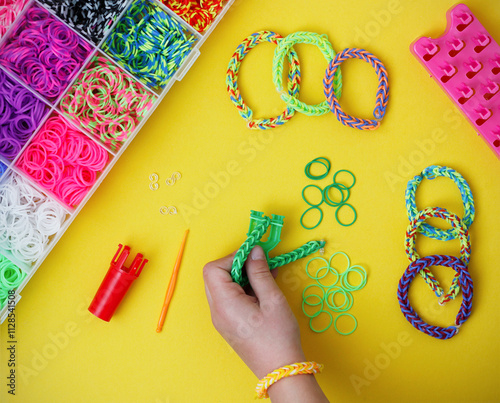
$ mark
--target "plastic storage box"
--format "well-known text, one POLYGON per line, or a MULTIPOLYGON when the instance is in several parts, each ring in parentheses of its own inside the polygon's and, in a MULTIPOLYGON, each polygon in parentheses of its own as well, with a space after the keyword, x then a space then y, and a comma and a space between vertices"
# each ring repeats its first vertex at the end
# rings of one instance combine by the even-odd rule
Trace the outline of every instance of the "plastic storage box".
MULTIPOLYGON (((224 1, 222 10, 202 35, 158 0, 124 0, 124 7, 99 43, 95 44, 76 29, 72 28, 42 1, 29 2, 0 40, 0 75, 7 89, 15 87, 15 95, 22 91, 30 105, 36 104, 36 116, 27 117, 15 115, 20 109, 0 93, 0 121, 7 125, 13 122, 27 131, 24 140, 9 143, 4 139, 0 139, 0 226, 0 264, 8 262, 18 267, 22 274, 22 281, 15 288, 15 304, 21 299, 20 293, 88 200, 100 184, 175 82, 181 80, 200 54, 200 48, 235 0, 224 1), (129 66, 113 57, 106 42, 134 4, 146 1, 156 10, 160 9, 182 26, 182 31, 189 42, 189 49, 171 77, 161 85, 152 85, 137 77, 129 66), (64 77, 68 81, 61 93, 46 94, 23 76, 26 72, 16 70, 16 50, 2 53, 17 36, 22 35, 30 10, 48 12, 50 17, 68 27, 85 49, 81 66, 73 66, 64 77), (79 120, 67 115, 68 105, 74 106, 74 90, 85 76, 87 70, 97 63, 104 63, 111 67, 142 93, 147 107, 122 139, 112 144, 100 135, 99 128, 87 119, 79 120), (47 163, 61 165, 60 170, 73 170, 71 157, 63 162, 57 155, 56 147, 66 147, 62 155, 66 155, 77 146, 92 149, 89 155, 99 154, 99 167, 95 163, 78 173, 80 191, 75 191, 74 186, 67 191, 54 184, 58 178, 43 176, 33 169, 33 161, 46 158, 47 163), (62 144, 51 138, 53 125, 65 128, 66 136, 62 144), (23 226, 29 237, 15 231, 23 226), (10 116, 5 111, 4 105, 9 105, 10 116), (39 144, 45 144, 45 151, 40 151, 39 144), (20 255, 19 248, 27 253, 20 255), (14 144, 15 150, 6 146, 14 144)), ((4 288, 0 295, 0 324, 4 321, 9 312, 4 288)), ((132 107, 131 114, 137 113, 132 107)))

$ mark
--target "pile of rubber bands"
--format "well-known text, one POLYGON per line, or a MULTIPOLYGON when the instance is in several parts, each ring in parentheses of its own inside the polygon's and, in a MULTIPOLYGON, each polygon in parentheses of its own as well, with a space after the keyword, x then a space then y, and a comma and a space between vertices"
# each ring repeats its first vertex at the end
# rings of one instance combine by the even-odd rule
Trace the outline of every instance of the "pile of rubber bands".
POLYGON ((116 66, 101 56, 95 56, 87 69, 83 71, 69 91, 61 100, 61 110, 69 117, 96 136, 105 144, 109 146, 114 150, 118 149, 134 130, 152 106, 155 99, 154 95, 116 66))
POLYGON ((47 197, 36 189, 25 179, 15 173, 11 173, 0 186, 0 248, 11 253, 18 262, 30 266, 42 256, 52 237, 61 229, 66 217, 66 212, 59 203, 47 197))
POLYGON ((103 49, 113 57, 122 66, 131 72, 143 82, 154 89, 163 88, 178 69, 190 51, 197 39, 192 35, 177 21, 167 13, 159 6, 148 0, 136 0, 117 24, 103 45, 103 49))
POLYGON ((6 171, 7 170, 7 166, 2 162, 0 160, 0 180, 1 178, 6 171))
POLYGON ((22 282, 25 279, 26 275, 23 271, 4 256, 0 254, 0 309, 3 309, 7 300, 9 291, 17 288, 22 282))
POLYGON ((469 228, 474 219, 475 211, 473 197, 470 187, 461 174, 451 168, 434 165, 428 167, 408 182, 405 196, 408 215, 411 224, 407 227, 405 247, 410 263, 400 280, 397 294, 401 310, 407 320, 417 329, 433 337, 440 339, 448 339, 457 334, 460 326, 467 320, 471 313, 473 292, 473 282, 468 270, 471 248, 469 233, 469 228), (417 274, 421 275, 430 288, 438 296, 440 306, 455 298, 462 291, 462 301, 454 326, 444 327, 435 326, 425 323, 410 304, 408 294, 411 283, 417 274), (464 209, 463 219, 441 207, 428 207, 421 211, 417 210, 415 198, 416 189, 424 178, 433 179, 440 176, 452 179, 460 190, 464 209), (460 243, 460 258, 454 256, 436 255, 420 257, 416 250, 416 237, 418 233, 437 240, 445 241, 459 239, 460 243), (456 271, 452 284, 448 292, 445 292, 438 281, 430 270, 430 266, 442 266, 451 268, 456 271), (433 217, 442 219, 451 225, 451 229, 440 229, 427 224, 426 220, 433 217))
POLYGON ((200 33, 203 33, 212 23, 223 7, 223 0, 162 0, 160 1, 173 11, 196 30, 200 33))
POLYGON ((82 201, 96 181, 99 173, 104 169, 108 161, 108 153, 96 143, 89 138, 73 128, 60 116, 56 115, 48 119, 33 140, 25 150, 16 165, 31 177, 45 189, 51 192, 69 207, 75 207, 82 201))
MULTIPOLYGON (((320 206, 324 203, 329 206, 336 208, 335 213, 335 217, 338 223, 343 226, 351 226, 357 219, 357 213, 355 209, 352 205, 347 203, 350 197, 351 191, 356 182, 356 178, 352 172, 344 169, 340 169, 333 176, 333 182, 322 188, 314 184, 306 185, 302 191, 302 197, 305 202, 309 206, 302 215, 300 219, 300 224, 304 229, 311 230, 319 226, 323 219, 323 212, 320 206), (313 226, 308 226, 304 224, 304 219, 307 213, 314 210, 318 210, 320 215, 317 223, 313 226), (321 200, 317 203, 311 203, 307 198, 305 193, 308 188, 313 188, 318 189, 321 195, 321 200), (349 207, 354 214, 351 222, 347 223, 342 222, 339 218, 339 211, 345 206, 349 207), (343 172, 348 174, 352 178, 349 186, 338 181, 337 176, 343 172), (336 189, 340 195, 340 201, 335 201, 330 196, 330 189, 336 189)), ((327 158, 322 157, 318 157, 309 162, 305 168, 305 174, 309 179, 316 180, 324 179, 330 173, 331 163, 327 158), (318 175, 311 174, 311 167, 315 164, 319 164, 325 167, 325 173, 318 175)))
POLYGON ((0 39, 4 36, 7 30, 12 24, 16 18, 21 12, 29 1, 30 0, 0 0, 0 39))
POLYGON ((362 130, 373 130, 378 128, 385 114, 389 96, 389 86, 386 68, 379 59, 365 49, 347 48, 336 54, 326 35, 322 35, 311 32, 295 32, 284 38, 280 35, 271 31, 259 31, 247 37, 237 48, 229 62, 226 79, 227 90, 231 100, 238 110, 242 118, 246 120, 249 128, 254 129, 270 129, 284 124, 293 116, 296 111, 311 116, 319 116, 332 111, 340 122, 345 125, 362 130), (258 44, 264 42, 269 42, 277 45, 274 55, 272 66, 272 77, 276 89, 287 106, 281 115, 272 118, 260 119, 255 119, 252 111, 243 100, 238 85, 239 70, 243 59, 250 50, 258 44), (378 77, 379 84, 377 89, 375 107, 373 113, 374 119, 367 120, 348 115, 342 109, 339 103, 342 91, 342 77, 339 65, 344 61, 352 58, 363 60, 372 65, 378 77), (301 78, 300 63, 293 46, 300 43, 318 46, 328 63, 323 81, 324 93, 327 100, 315 105, 309 105, 299 100, 299 95, 301 78), (283 75, 285 62, 288 66, 287 84, 283 86, 283 75))
POLYGON ((114 22, 124 9, 129 0, 40 0, 40 2, 55 13, 59 17, 80 33, 97 45, 110 29, 114 22))
POLYGON ((7 74, 0 70, 0 155, 11 161, 15 158, 29 139, 36 129, 48 110, 48 106, 38 99, 28 90, 20 84, 11 79, 7 74))
POLYGON ((302 294, 302 309, 304 314, 310 319, 309 326, 314 332, 321 333, 329 329, 333 323, 335 330, 342 335, 348 335, 354 332, 357 327, 357 320, 353 315, 347 312, 353 305, 354 299, 352 292, 360 290, 366 285, 367 279, 367 272, 361 265, 351 265, 349 256, 343 252, 334 252, 328 260, 322 257, 315 257, 309 260, 305 268, 306 275, 316 282, 305 287, 302 294), (344 332, 339 330, 337 326, 337 321, 343 317, 350 317, 354 322, 354 326, 350 331, 344 332), (332 260, 338 255, 344 256, 347 261, 346 269, 342 272, 332 266, 332 260), (322 314, 326 315, 329 319, 328 324, 322 328, 315 328, 312 321, 316 318, 320 318, 322 314), (317 268, 314 276, 310 271, 309 266, 313 261, 318 261, 322 262, 321 266, 317 268), (359 280, 359 284, 352 284, 349 279, 349 273, 357 273, 359 280), (343 296, 342 304, 336 304, 335 298, 338 293, 343 296), (334 320, 330 311, 334 313, 339 313, 334 320), (307 312, 312 309, 306 307, 312 307, 313 312, 307 312), (316 293, 308 290, 317 290, 316 293))
POLYGON ((92 47, 82 39, 67 26, 41 7, 33 5, 21 19, 0 50, 1 64, 14 73, 25 83, 48 99, 54 101, 66 88, 72 78, 82 66, 92 47))

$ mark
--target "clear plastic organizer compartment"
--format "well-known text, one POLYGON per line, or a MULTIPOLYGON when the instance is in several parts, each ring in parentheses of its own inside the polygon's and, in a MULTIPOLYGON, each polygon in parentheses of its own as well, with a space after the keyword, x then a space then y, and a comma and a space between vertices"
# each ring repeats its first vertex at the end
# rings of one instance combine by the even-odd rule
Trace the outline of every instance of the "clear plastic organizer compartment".
MULTIPOLYGON (((0 40, 0 52, 19 35, 25 31, 23 24, 33 10, 51 21, 64 24, 63 31, 77 43, 85 43, 89 50, 82 63, 62 75, 68 79, 63 90, 50 96, 41 91, 0 56, 0 219, 17 220, 17 232, 9 238, 5 229, 0 229, 0 271, 3 264, 16 266, 22 274, 12 299, 16 303, 21 299, 20 293, 69 226, 102 182, 111 169, 175 82, 181 80, 200 54, 198 50, 235 0, 226 1, 211 25, 201 34, 158 0, 137 0, 116 2, 119 7, 106 24, 101 39, 94 37, 77 24, 66 21, 68 17, 57 8, 60 0, 31 0, 0 40), (117 52, 110 51, 107 42, 114 32, 119 32, 122 21, 143 23, 145 32, 155 32, 147 27, 148 18, 139 18, 127 15, 139 3, 145 3, 182 33, 180 42, 188 48, 159 86, 143 78, 128 62, 116 57, 117 52), (94 75, 88 71, 99 64, 114 71, 117 76, 142 94, 131 103, 137 107, 124 114, 122 125, 114 132, 118 132, 114 146, 102 133, 106 130, 79 118, 75 110, 80 105, 74 98, 81 95, 82 85, 97 91, 92 96, 99 96, 99 86, 92 87, 92 83, 83 84, 84 78, 109 80, 102 87, 108 89, 100 94, 106 93, 113 85, 108 77, 94 75), (40 232, 33 211, 29 211, 28 206, 41 209, 41 234, 35 235, 38 243, 20 245, 30 251, 28 260, 8 242, 19 240, 29 222, 34 226, 33 233, 40 232), (53 184, 65 174, 74 174, 73 183, 66 192, 53 184), (39 167, 44 164, 58 168, 41 175, 39 167), (49 128, 55 124, 64 135, 55 136, 49 128), (76 153, 80 148, 92 150, 77 159, 76 153), (62 158, 61 153, 66 155, 68 151, 76 154, 69 158, 62 158), (144 102, 148 106, 137 115, 137 108, 144 107, 144 102), (13 201, 29 203, 16 207, 13 201), (137 118, 132 126, 130 122, 131 114, 137 118), (50 207, 55 209, 62 214, 51 214, 50 207), (75 174, 75 164, 80 167, 75 174)), ((0 280, 0 324, 4 321, 12 307, 7 305, 0 280)), ((8 268, 9 276, 15 277, 14 269, 8 268)))

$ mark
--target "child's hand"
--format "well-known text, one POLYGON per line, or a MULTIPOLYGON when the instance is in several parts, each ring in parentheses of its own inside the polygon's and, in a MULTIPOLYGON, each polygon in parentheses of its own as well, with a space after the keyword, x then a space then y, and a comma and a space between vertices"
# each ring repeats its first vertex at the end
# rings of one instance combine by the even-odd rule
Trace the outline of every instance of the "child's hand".
POLYGON ((241 286, 232 281, 230 274, 234 253, 221 259, 207 264, 204 268, 203 272, 205 283, 205 288, 214 326, 258 378, 262 378, 272 371, 282 366, 297 362, 305 361, 300 339, 299 328, 295 317, 289 306, 285 297, 277 285, 269 268, 262 248, 257 246, 251 252, 245 264, 246 272, 250 282, 251 289, 247 294, 241 286))

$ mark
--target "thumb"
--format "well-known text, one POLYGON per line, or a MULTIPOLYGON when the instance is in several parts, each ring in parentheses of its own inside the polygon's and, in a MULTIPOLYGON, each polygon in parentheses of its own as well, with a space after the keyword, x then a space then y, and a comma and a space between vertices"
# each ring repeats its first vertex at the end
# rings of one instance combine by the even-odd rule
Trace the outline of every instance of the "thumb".
POLYGON ((281 291, 276 283, 268 265, 263 249, 259 246, 255 246, 252 250, 246 262, 246 271, 251 286, 257 298, 262 301, 273 297, 277 293, 281 293, 281 291))

